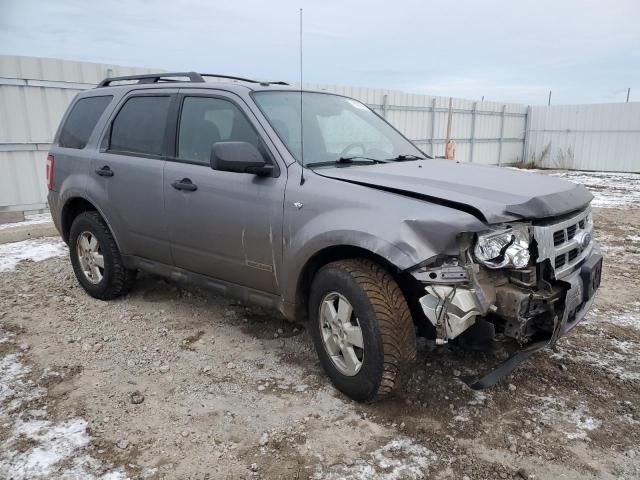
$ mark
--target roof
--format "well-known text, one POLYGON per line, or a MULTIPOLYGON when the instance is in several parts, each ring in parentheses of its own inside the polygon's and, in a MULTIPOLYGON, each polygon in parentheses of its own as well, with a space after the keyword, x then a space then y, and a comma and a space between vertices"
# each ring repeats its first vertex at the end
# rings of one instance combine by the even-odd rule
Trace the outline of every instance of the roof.
POLYGON ((231 91, 246 90, 258 91, 263 90, 269 90, 273 85, 281 89, 299 90, 292 87, 287 83, 282 81, 260 81, 241 77, 219 74, 202 74, 195 72, 172 72, 168 73, 155 73, 104 78, 95 89, 120 89, 124 90, 173 87, 186 88, 219 88, 222 83, 226 89, 231 91), (210 81, 206 79, 214 79, 217 81, 210 81))

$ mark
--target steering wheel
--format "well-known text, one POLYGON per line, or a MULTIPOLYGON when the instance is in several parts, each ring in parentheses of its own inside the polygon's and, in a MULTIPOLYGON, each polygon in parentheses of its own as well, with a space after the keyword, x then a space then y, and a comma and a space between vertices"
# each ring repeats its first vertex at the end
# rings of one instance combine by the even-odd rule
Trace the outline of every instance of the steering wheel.
POLYGON ((346 157, 347 155, 352 149, 359 148, 362 150, 362 155, 364 155, 365 154, 367 150, 364 144, 360 142, 355 142, 350 144, 341 151, 340 157, 346 157))

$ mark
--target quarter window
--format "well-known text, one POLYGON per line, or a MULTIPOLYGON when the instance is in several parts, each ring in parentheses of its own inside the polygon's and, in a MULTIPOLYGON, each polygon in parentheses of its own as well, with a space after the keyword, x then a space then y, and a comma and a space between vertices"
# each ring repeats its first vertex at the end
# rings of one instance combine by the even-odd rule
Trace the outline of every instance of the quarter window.
POLYGON ((163 155, 166 124, 171 100, 171 96, 138 96, 128 99, 113 121, 109 151, 154 155, 158 156, 163 155))
POLYGON ((98 96, 96 97, 89 97, 80 99, 75 103, 62 128, 58 141, 59 147, 78 149, 84 148, 99 119, 106 108, 113 98, 112 96, 98 96))
POLYGON ((207 97, 185 97, 183 104, 179 129, 177 154, 178 158, 196 163, 209 164, 211 151, 214 143, 221 141, 244 141, 252 144, 264 154, 264 150, 258 135, 240 109, 231 102, 223 99, 207 97))

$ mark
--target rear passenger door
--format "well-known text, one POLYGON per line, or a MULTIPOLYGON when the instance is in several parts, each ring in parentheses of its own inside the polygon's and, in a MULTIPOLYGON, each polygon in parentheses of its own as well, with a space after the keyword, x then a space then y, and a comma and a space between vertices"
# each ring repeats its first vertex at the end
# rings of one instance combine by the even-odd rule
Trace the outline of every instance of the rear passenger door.
POLYGON ((103 208, 123 253, 146 258, 171 265, 172 261, 168 240, 169 233, 165 219, 163 191, 163 170, 167 148, 167 130, 169 119, 174 113, 177 90, 162 89, 135 90, 123 98, 109 124, 99 153, 93 161, 93 177, 102 189, 108 200, 103 208))
POLYGON ((269 293, 278 293, 277 272, 282 253, 282 218, 286 171, 278 165, 265 136, 242 101, 234 95, 225 93, 192 93, 186 90, 179 100, 180 106, 176 130, 175 157, 165 165, 165 204, 171 232, 172 252, 177 267, 269 293), (274 176, 260 177, 252 174, 212 170, 209 158, 214 143, 219 141, 242 141, 251 143, 261 151, 266 160, 274 164, 274 176), (192 189, 175 188, 184 183, 192 184, 192 189))

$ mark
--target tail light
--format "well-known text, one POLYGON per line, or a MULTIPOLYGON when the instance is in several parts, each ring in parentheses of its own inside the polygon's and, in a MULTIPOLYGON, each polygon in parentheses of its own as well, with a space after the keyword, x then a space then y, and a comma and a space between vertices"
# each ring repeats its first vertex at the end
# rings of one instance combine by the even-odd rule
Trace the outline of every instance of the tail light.
POLYGON ((50 154, 47 156, 46 169, 46 176, 47 186, 49 190, 53 189, 53 185, 54 185, 53 181, 54 163, 54 156, 50 154))

